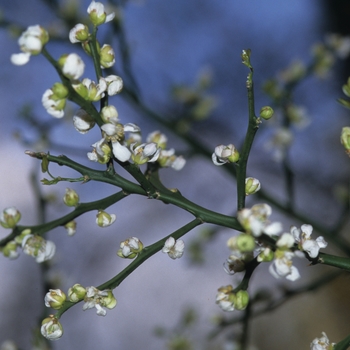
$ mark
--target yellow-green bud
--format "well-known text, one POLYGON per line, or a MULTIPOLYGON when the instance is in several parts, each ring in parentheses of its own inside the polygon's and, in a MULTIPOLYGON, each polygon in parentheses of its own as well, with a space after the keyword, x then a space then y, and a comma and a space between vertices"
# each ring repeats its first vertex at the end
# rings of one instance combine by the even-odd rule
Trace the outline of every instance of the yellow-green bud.
POLYGON ((250 61, 251 50, 249 49, 245 49, 247 50, 242 50, 241 59, 242 57, 242 63, 248 67, 248 68, 252 68, 250 61))
POLYGON ((18 257, 17 248, 18 246, 16 242, 14 241, 10 241, 3 247, 2 252, 4 256, 11 259, 15 259, 18 257))
POLYGON ((343 145, 345 149, 347 154, 350 156, 350 127, 343 127, 342 129, 341 136, 340 141, 341 139, 341 144, 343 145))
POLYGON ((257 256, 257 261, 260 262, 269 262, 273 260, 275 255, 274 256, 274 252, 271 249, 267 247, 257 256))
POLYGON ((14 228, 17 224, 19 221, 21 217, 21 213, 14 207, 10 207, 5 209, 0 214, 0 224, 5 228, 14 228))
MULTIPOLYGON (((241 290, 234 294, 232 294, 233 304, 235 309, 238 310, 244 310, 247 306, 249 302, 249 295, 247 291, 245 290, 241 290)), ((231 295, 230 298, 231 300, 231 295)))
POLYGON ((260 111, 260 117, 266 120, 270 119, 273 115, 274 114, 274 110, 270 107, 268 106, 264 106, 266 107, 262 107, 260 111))
POLYGON ((261 187, 261 185, 258 179, 253 178, 251 177, 247 177, 245 183, 245 192, 246 196, 253 194, 259 191, 261 187))
POLYGON ((116 306, 117 302, 117 301, 113 294, 111 290, 107 290, 108 295, 104 297, 103 298, 102 303, 101 301, 101 306, 105 307, 109 309, 113 309, 116 306))
POLYGON ((251 235, 247 234, 242 234, 237 237, 237 239, 236 244, 239 251, 243 253, 246 252, 250 252, 254 250, 255 248, 255 240, 251 235))
POLYGON ((342 88, 343 91, 346 96, 350 97, 350 77, 347 82, 347 84, 343 85, 342 88))
MULTIPOLYGON (((68 91, 67 87, 66 87, 61 83, 56 82, 52 87, 52 90, 55 96, 57 96, 58 99, 63 99, 67 97, 68 95, 68 91)), ((52 97, 51 98, 52 100, 52 97)))
POLYGON ((50 307, 57 310, 61 308, 63 304, 66 300, 66 296, 64 292, 59 289, 53 290, 54 289, 50 289, 48 293, 45 296, 45 305, 48 307, 50 307))
POLYGON ((75 284, 75 285, 68 289, 68 297, 69 301, 74 302, 74 303, 84 299, 84 298, 86 294, 86 290, 83 286, 79 284, 75 284))
POLYGON ((63 200, 66 205, 70 207, 72 207, 76 206, 79 202, 79 196, 76 191, 68 188, 66 190, 65 196, 64 194, 63 200))
POLYGON ((106 44, 101 48, 100 53, 100 63, 103 68, 110 68, 115 62, 115 56, 113 48, 110 45, 106 44))

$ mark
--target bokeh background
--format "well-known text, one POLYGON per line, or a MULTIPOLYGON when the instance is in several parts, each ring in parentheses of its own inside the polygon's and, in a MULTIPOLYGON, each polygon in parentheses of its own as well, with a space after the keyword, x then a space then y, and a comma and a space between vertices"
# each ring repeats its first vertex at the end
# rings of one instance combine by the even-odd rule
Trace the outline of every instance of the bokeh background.
MULTIPOLYGON (((247 121, 247 103, 245 83, 247 70, 241 63, 241 49, 251 48, 255 72, 256 110, 271 102, 261 89, 263 83, 288 65, 293 59, 310 60, 310 47, 332 31, 347 35, 350 12, 349 7, 344 1, 296 0, 273 1, 237 0, 129 0, 119 4, 129 50, 131 69, 140 95, 148 107, 168 119, 182 111, 171 96, 172 87, 181 84, 194 85, 200 72, 211 72, 212 84, 208 93, 216 97, 217 105, 210 119, 196 123, 195 135, 213 149, 216 144, 242 143, 247 121)), ((114 292, 119 304, 104 317, 97 317, 93 310, 83 312, 80 305, 69 310, 61 319, 64 329, 64 337, 53 344, 53 349, 166 349, 167 340, 154 336, 155 327, 162 326, 170 332, 175 329, 185 309, 194 308, 198 316, 196 324, 185 335, 196 341, 196 349, 232 349, 222 335, 208 342, 206 335, 213 327, 213 315, 224 315, 215 304, 216 288, 239 281, 239 276, 227 276, 221 266, 229 254, 225 242, 234 232, 222 229, 204 249, 205 262, 201 266, 191 264, 187 251, 181 260, 171 261, 164 253, 155 255, 125 280, 114 292)), ((99 137, 97 128, 85 135, 77 134, 70 120, 77 107, 69 105, 65 119, 57 121, 47 114, 41 104, 42 93, 58 80, 56 73, 43 57, 33 57, 26 66, 16 67, 10 64, 10 55, 19 51, 10 22, 21 27, 38 24, 65 35, 69 30, 52 10, 51 6, 57 2, 62 8, 77 3, 83 19, 89 1, 78 1, 0 0, 3 21, 0 33, 0 158, 0 208, 15 206, 22 212, 22 224, 34 224, 39 221, 31 173, 41 177, 39 163, 24 154, 25 149, 41 149, 56 154, 66 153, 87 165, 86 154, 99 137), (38 143, 35 128, 18 116, 24 104, 32 106, 32 114, 44 124, 52 143, 38 143)), ((349 74, 348 61, 340 61, 327 79, 310 79, 296 90, 296 102, 306 108, 311 122, 306 128, 294 130, 294 141, 291 151, 291 164, 297 180, 296 199, 298 210, 328 227, 336 220, 340 207, 335 188, 349 185, 349 162, 339 142, 341 126, 349 125, 350 113, 335 102, 349 74)), ((52 279, 59 279, 63 291, 76 283, 88 286, 101 284, 122 270, 129 263, 115 256, 121 240, 137 235, 146 246, 167 235, 189 221, 191 216, 174 207, 139 197, 129 197, 108 210, 117 215, 117 220, 111 228, 100 229, 94 223, 95 212, 78 219, 78 233, 69 238, 63 228, 50 232, 48 237, 57 244, 57 252, 52 267, 52 279)), ((251 328, 250 345, 258 349, 307 349, 311 340, 325 331, 332 341, 336 342, 348 335, 349 280, 346 276, 317 291, 295 298, 271 313, 255 318, 251 328)), ((42 312, 43 298, 40 269, 32 258, 23 254, 16 261, 0 258, 0 343, 8 339, 14 339, 21 349, 31 349, 31 332, 42 312)), ((227 174, 202 157, 192 157, 182 171, 164 170, 162 175, 167 186, 179 188, 185 196, 208 208, 227 214, 232 213, 235 207, 235 185, 227 174)), ((249 166, 249 174, 260 179, 264 188, 278 198, 284 198, 284 184, 280 165, 265 146, 271 137, 271 129, 263 126, 258 134, 249 166)), ((186 153, 186 144, 136 110, 121 95, 110 100, 118 109, 122 123, 131 122, 141 125, 144 135, 154 130, 161 130, 169 136, 169 144, 186 153)), ((68 184, 63 184, 42 188, 44 195, 56 200, 48 210, 46 219, 50 220, 68 212, 61 199, 68 184)), ((68 185, 77 190, 83 202, 95 200, 114 192, 110 186, 88 183, 83 185, 68 185)), ((253 292, 262 287, 277 292, 280 284, 293 288, 292 282, 276 281, 262 265, 255 274, 251 287, 253 292)), ((302 279, 294 286, 301 286, 310 279, 318 277, 330 270, 323 266, 307 267, 307 261, 299 261, 302 279)), ((76 52, 84 57, 78 45, 73 46, 62 41, 54 41, 46 46, 56 59, 63 53, 76 52)), ((273 220, 283 220, 286 230, 292 225, 301 225, 274 209, 273 220)), ((199 236, 202 230, 198 228, 184 237, 186 245, 199 236)), ((54 175, 75 176, 72 172, 52 166, 54 175)), ((117 53, 121 43, 115 38, 110 38, 117 53)), ((121 61, 118 53, 116 65, 124 79, 121 61)), ((85 76, 94 77, 92 66, 88 64, 85 76)), ((225 334, 234 339, 236 333, 229 328, 225 334)), ((0 228, 1 238, 6 236, 7 230, 0 228)), ((248 205, 254 204, 254 199, 249 199, 248 205)))

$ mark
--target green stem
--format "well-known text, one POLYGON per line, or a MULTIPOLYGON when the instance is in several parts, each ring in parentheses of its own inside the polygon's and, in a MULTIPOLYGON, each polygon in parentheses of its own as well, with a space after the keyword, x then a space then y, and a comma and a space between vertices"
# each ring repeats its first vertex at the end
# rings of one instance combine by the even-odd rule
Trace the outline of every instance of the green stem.
POLYGON ((258 129, 258 123, 257 119, 255 115, 254 96, 253 73, 253 68, 250 68, 250 72, 247 79, 248 101, 249 122, 246 135, 240 156, 239 162, 237 164, 237 210, 242 210, 245 206, 245 196, 246 198, 245 189, 246 171, 249 155, 254 139, 256 133, 258 129))
POLYGON ((316 263, 318 263, 335 267, 349 271, 350 271, 350 258, 345 258, 323 253, 320 253, 316 263))
POLYGON ((21 233, 24 229, 30 229, 32 234, 38 235, 42 235, 47 232, 59 226, 63 226, 81 215, 87 212, 94 210, 100 210, 108 208, 108 207, 126 197, 127 195, 125 192, 121 191, 117 193, 103 199, 92 202, 86 203, 81 203, 70 213, 58 219, 49 222, 44 224, 31 226, 17 226, 10 235, 6 237, 0 241, 0 247, 5 246, 8 242, 12 240, 21 233))

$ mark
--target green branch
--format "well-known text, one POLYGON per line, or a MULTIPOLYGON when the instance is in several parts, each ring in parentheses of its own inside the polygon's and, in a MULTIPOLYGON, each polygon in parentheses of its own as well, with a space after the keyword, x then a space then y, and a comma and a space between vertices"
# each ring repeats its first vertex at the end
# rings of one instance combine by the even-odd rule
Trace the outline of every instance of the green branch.
MULTIPOLYGON (((166 240, 170 237, 172 237, 176 240, 180 238, 187 233, 202 223, 200 219, 195 219, 174 232, 151 245, 144 248, 139 254, 127 267, 114 277, 108 281, 98 286, 97 289, 102 290, 110 289, 114 289, 120 285, 123 280, 124 280, 144 262, 162 249, 166 240)), ((78 303, 71 303, 73 302, 66 301, 63 305, 61 309, 57 312, 55 316, 59 318, 69 309, 78 303)))

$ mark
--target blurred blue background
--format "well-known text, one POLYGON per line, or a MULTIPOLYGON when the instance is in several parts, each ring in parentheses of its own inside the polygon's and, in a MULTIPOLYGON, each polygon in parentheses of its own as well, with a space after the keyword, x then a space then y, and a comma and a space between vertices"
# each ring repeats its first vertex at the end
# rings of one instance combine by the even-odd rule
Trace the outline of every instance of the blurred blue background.
MULTIPOLYGON (((310 48, 332 30, 347 31, 337 21, 336 2, 313 0, 256 1, 218 0, 136 0, 126 2, 121 10, 131 61, 131 67, 140 95, 148 106, 166 119, 177 114, 178 110, 171 96, 171 88, 177 84, 193 85, 203 68, 212 71, 212 85, 208 92, 217 98, 218 104, 211 118, 196 125, 196 136, 213 149, 217 144, 242 143, 247 123, 246 68, 241 63, 241 50, 250 47, 255 72, 256 110, 271 102, 261 89, 263 83, 288 65, 293 59, 310 60, 310 48)), ((191 306, 200 310, 199 325, 192 337, 198 341, 198 349, 225 349, 222 343, 206 343, 205 334, 211 328, 210 315, 221 312, 215 304, 216 289, 232 282, 232 278, 223 272, 222 265, 229 253, 225 242, 232 232, 224 229, 205 251, 207 262, 200 268, 190 265, 186 256, 177 262, 160 253, 145 263, 114 291, 119 305, 104 318, 96 316, 93 310, 82 312, 80 305, 71 309, 61 318, 65 333, 62 339, 52 345, 54 349, 164 349, 164 342, 151 334, 157 325, 173 328, 185 308, 191 306)), ((9 62, 10 55, 19 51, 16 38, 10 35, 10 26, 0 30, 1 51, 0 56, 0 156, 2 161, 0 175, 0 207, 16 206, 22 213, 22 223, 33 224, 38 221, 29 173, 38 167, 38 162, 24 155, 24 149, 42 148, 56 155, 67 152, 60 144, 76 149, 71 156, 87 165, 86 154, 100 137, 97 128, 85 135, 77 134, 70 120, 77 107, 68 105, 65 120, 55 121, 41 106, 41 95, 59 79, 54 70, 41 56, 33 57, 26 66, 16 67, 9 62), (36 131, 17 116, 23 104, 31 104, 38 119, 56 125, 49 134, 53 142, 51 146, 34 144, 36 131), (28 145, 19 142, 14 133, 20 134, 28 145)), ((341 87, 347 79, 347 62, 340 62, 330 79, 310 79, 296 90, 296 102, 306 107, 311 123, 307 128, 295 131, 290 161, 297 179, 297 203, 299 210, 326 225, 336 219, 338 207, 334 194, 334 187, 349 184, 349 162, 339 142, 340 128, 349 123, 349 112, 336 103, 336 99, 342 96, 341 87)), ((77 282, 87 286, 100 284, 118 273, 128 262, 117 258, 116 254, 120 241, 137 235, 147 246, 191 220, 191 216, 178 209, 141 198, 129 197, 108 210, 117 214, 117 222, 109 228, 101 229, 94 226, 94 212, 78 219, 78 233, 70 239, 62 228, 48 234, 58 247, 54 268, 64 290, 77 282)), ((310 341, 324 331, 335 341, 345 336, 343 324, 347 325, 343 299, 332 300, 333 290, 329 289, 289 304, 277 312, 258 319, 253 323, 251 344, 258 349, 307 349, 310 341), (318 301, 331 298, 330 304, 318 301), (306 314, 312 311, 312 321, 306 314)), ((15 339, 22 349, 30 349, 30 332, 41 312, 43 297, 40 287, 40 273, 33 259, 22 254, 16 261, 0 260, 2 278, 0 285, 0 343, 7 339, 15 339)), ((178 187, 185 196, 209 208, 229 215, 235 208, 235 189, 229 177, 202 157, 191 159, 180 173, 167 169, 162 174, 168 187, 178 187)), ((48 2, 36 0, 0 0, 3 19, 25 28, 29 25, 39 24, 63 34, 69 31, 51 10, 48 2)), ((264 146, 271 136, 269 128, 263 126, 258 134, 249 166, 249 174, 260 179, 265 189, 282 199, 284 190, 280 166, 264 146)), ((121 95, 109 101, 117 107, 122 123, 132 122, 141 126, 144 135, 158 128, 169 136, 169 145, 186 152, 186 145, 130 106, 121 95)), ((84 185, 61 184, 43 189, 45 194, 61 199, 67 186, 77 189, 83 202, 99 199, 115 191, 109 186, 89 183, 84 185)), ((56 59, 63 53, 76 52, 86 59, 78 44, 73 46, 63 42, 50 42, 46 47, 56 59)), ((262 267, 254 278, 252 289, 277 283, 262 267)), ((63 205, 56 204, 49 210, 48 220, 69 212, 63 205)), ((312 273, 321 274, 327 269, 318 266, 304 270, 302 261, 300 268, 305 281, 312 273)), ((286 231, 291 224, 299 225, 274 210, 273 220, 284 220, 286 231)), ((63 168, 52 167, 54 175, 76 176, 63 168)), ((81 1, 78 5, 83 19, 90 1, 81 1)), ((91 62, 83 75, 93 79, 94 74, 91 62)), ((187 244, 198 234, 198 229, 184 237, 187 244)), ((124 79, 121 61, 118 55, 116 65, 124 79)), ((116 53, 120 44, 116 38, 112 38, 116 53)), ((73 5, 76 1, 62 1, 61 6, 73 5)), ((1 238, 7 234, 6 229, 0 228, 1 238)), ((107 29, 101 27, 102 38, 107 29)), ((347 13, 345 6, 340 12, 347 13)))

